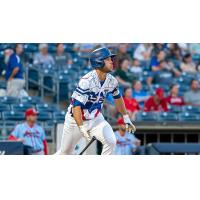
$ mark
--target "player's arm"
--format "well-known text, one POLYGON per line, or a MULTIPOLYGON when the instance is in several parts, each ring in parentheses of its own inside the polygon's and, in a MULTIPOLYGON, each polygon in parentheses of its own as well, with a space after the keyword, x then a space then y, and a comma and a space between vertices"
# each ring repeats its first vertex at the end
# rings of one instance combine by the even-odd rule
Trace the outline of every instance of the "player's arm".
POLYGON ((82 113, 82 109, 80 105, 77 105, 75 104, 72 109, 73 116, 80 130, 80 131, 84 137, 88 140, 92 139, 91 138, 88 132, 87 127, 83 125, 82 113))
POLYGON ((81 79, 78 85, 78 86, 75 91, 74 91, 72 95, 73 103, 72 113, 75 120, 80 130, 80 131, 84 137, 88 140, 92 139, 91 138, 90 135, 86 126, 84 126, 82 115, 82 108, 86 103, 88 99, 88 94, 90 89, 89 88, 89 82, 87 80, 83 79, 81 79))
POLYGON ((126 123, 126 128, 128 132, 133 133, 136 131, 136 127, 133 124, 130 119, 127 111, 122 97, 118 97, 120 98, 115 98, 115 104, 118 111, 122 114, 124 121, 125 125, 126 123))
POLYGON ((73 116, 76 122, 79 127, 83 125, 82 115, 81 106, 75 106, 74 108, 73 106, 72 113, 73 111, 73 116))
POLYGON ((128 132, 133 133, 136 131, 136 127, 133 124, 130 119, 124 103, 124 101, 120 93, 117 80, 116 80, 114 84, 115 84, 114 90, 111 92, 115 101, 115 104, 118 111, 122 114, 124 121, 125 125, 126 123, 126 128, 128 132))
POLYGON ((118 111, 123 115, 124 115, 128 114, 125 106, 124 101, 122 97, 118 97, 120 98, 115 99, 115 104, 118 111))

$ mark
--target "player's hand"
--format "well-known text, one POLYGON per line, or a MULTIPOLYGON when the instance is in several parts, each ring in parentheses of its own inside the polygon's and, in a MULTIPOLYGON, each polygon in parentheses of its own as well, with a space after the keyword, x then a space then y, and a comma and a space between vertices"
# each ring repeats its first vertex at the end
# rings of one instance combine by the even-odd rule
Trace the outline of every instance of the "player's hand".
POLYGON ((82 126, 79 126, 80 131, 83 136, 89 141, 91 140, 91 137, 88 131, 84 125, 80 125, 82 126))
POLYGON ((126 131, 130 133, 134 133, 136 130, 136 128, 131 121, 128 115, 129 114, 123 116, 124 122, 126 126, 126 131))

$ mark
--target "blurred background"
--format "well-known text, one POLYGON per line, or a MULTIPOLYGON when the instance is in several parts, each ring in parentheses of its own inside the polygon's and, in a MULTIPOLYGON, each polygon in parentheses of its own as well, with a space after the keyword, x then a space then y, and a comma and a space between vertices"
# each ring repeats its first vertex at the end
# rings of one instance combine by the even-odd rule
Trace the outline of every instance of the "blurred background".
MULTIPOLYGON (((45 132, 49 154, 55 153, 57 144, 57 137, 59 124, 63 124, 66 110, 70 102, 70 97, 78 82, 81 77, 92 69, 91 69, 88 57, 90 52, 96 48, 106 46, 113 52, 117 54, 113 75, 117 78, 129 115, 136 125, 137 131, 135 134, 135 148, 132 152, 134 155, 137 147, 144 147, 138 154, 181 154, 190 153, 194 154, 199 153, 200 131, 200 93, 199 89, 200 73, 200 43, 130 43, 102 44, 92 43, 39 44, 35 43, 17 44, 6 44, 4 43, 0 45, 0 140, 4 142, 8 140, 9 136, 16 125, 24 121, 24 113, 29 108, 35 108, 39 113, 37 123, 42 126, 45 132), (20 59, 22 71, 21 72, 24 83, 19 93, 12 92, 9 83, 9 74, 8 65, 12 61, 11 56, 16 53, 20 59)), ((104 107, 103 113, 106 119, 112 126, 114 130, 120 133, 121 117, 115 108, 112 96, 108 95, 104 107)), ((99 154, 101 150, 101 146, 98 142, 97 147, 97 153, 99 154)), ((123 149, 126 144, 119 143, 119 148, 123 149)))

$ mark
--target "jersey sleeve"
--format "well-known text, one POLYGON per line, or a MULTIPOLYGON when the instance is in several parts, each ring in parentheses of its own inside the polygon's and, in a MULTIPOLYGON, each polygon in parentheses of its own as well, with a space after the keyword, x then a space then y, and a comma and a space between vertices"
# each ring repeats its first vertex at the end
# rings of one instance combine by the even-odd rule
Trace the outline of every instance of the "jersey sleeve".
POLYGON ((41 128, 41 137, 42 141, 46 140, 45 132, 43 128, 41 128))
POLYGON ((111 92, 112 95, 114 99, 122 98, 121 97, 121 93, 120 93, 118 81, 114 78, 113 81, 113 88, 111 92))
POLYGON ((16 138, 20 138, 20 126, 18 124, 11 133, 11 135, 15 137, 16 138))
POLYGON ((79 83, 76 89, 73 93, 72 96, 72 100, 73 98, 74 102, 77 102, 78 101, 80 103, 84 105, 85 105, 88 99, 90 92, 89 83, 88 79, 84 79, 82 78, 79 83), (75 101, 76 99, 77 101, 75 101))

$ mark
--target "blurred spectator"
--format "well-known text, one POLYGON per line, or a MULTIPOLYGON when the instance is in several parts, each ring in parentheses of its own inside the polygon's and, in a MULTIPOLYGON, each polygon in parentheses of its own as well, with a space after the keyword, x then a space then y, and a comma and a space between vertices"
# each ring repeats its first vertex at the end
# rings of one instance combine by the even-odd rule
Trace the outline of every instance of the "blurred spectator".
POLYGON ((157 56, 153 56, 151 60, 150 65, 152 71, 159 71, 160 70, 158 66, 159 66, 160 61, 165 60, 166 55, 164 51, 160 51, 155 55, 157 56))
POLYGON ((149 97, 149 95, 142 89, 142 85, 141 81, 137 80, 135 81, 133 81, 133 90, 132 97, 136 99, 137 103, 138 102, 141 107, 144 107, 144 103, 149 97))
POLYGON ((24 123, 20 124, 17 125, 10 135, 8 139, 11 140, 13 140, 22 141, 24 145, 30 148, 30 154, 35 155, 46 155, 48 154, 47 147, 47 143, 45 137, 45 133, 42 127, 36 124, 38 112, 34 109, 30 108, 31 109, 27 109, 25 113, 26 120, 24 123))
POLYGON ((192 79, 190 83, 190 91, 187 91, 184 95, 184 101, 186 105, 199 106, 200 106, 200 97, 199 84, 198 80, 194 79, 192 79))
POLYGON ((184 105, 184 101, 183 98, 179 96, 179 86, 177 84, 173 84, 170 88, 170 94, 166 99, 169 104, 175 106, 182 106, 184 105))
POLYGON ((140 109, 138 102, 132 97, 132 89, 130 86, 128 89, 127 87, 124 91, 124 95, 123 95, 124 97, 123 98, 125 105, 126 108, 128 113, 129 113, 130 118, 133 120, 135 120, 135 116, 136 114, 140 109))
POLYGON ((127 132, 126 133, 126 128, 124 122, 122 118, 121 118, 117 120, 117 125, 118 123, 119 127, 118 131, 115 132, 116 140, 117 140, 115 150, 115 155, 133 155, 138 147, 141 145, 141 141, 134 136, 134 135, 127 132))
POLYGON ((167 102, 164 96, 164 92, 162 88, 157 88, 155 93, 156 94, 152 96, 145 102, 144 109, 145 112, 158 111, 162 111, 167 112, 168 110, 167 102))
POLYGON ((118 47, 118 50, 116 59, 117 67, 120 66, 120 61, 125 59, 131 61, 132 58, 131 57, 127 52, 128 48, 128 44, 122 43, 120 43, 118 47))
POLYGON ((53 58, 48 52, 48 45, 46 44, 40 44, 39 46, 39 50, 40 52, 35 55, 33 63, 34 64, 36 65, 39 64, 47 66, 50 65, 54 65, 55 63, 54 59, 53 58))
POLYGON ((142 74, 143 70, 141 66, 140 65, 140 61, 137 59, 133 59, 132 64, 130 67, 130 72, 132 72, 135 76, 140 77, 142 74))
POLYGON ((157 84, 170 84, 173 77, 174 76, 180 76, 181 74, 178 69, 176 69, 172 63, 168 63, 164 60, 161 60, 155 68, 154 70, 147 79, 147 84, 150 86, 152 83, 153 82, 157 84))
POLYGON ((6 58, 7 65, 6 68, 6 73, 7 89, 7 95, 10 96, 16 97, 20 97, 20 92, 22 91, 25 84, 25 81, 23 75, 24 70, 23 69, 23 65, 20 57, 23 52, 23 45, 21 44, 16 44, 14 51, 15 52, 11 54, 8 59, 8 62, 6 58))
POLYGON ((189 45, 189 49, 192 55, 193 54, 199 54, 200 56, 200 43, 190 43, 189 45))
POLYGON ((192 55, 188 53, 189 54, 186 54, 183 58, 183 60, 180 67, 181 67, 182 72, 191 73, 196 73, 196 71, 197 73, 195 64, 192 60, 192 55))
POLYGON ((70 67, 71 66, 73 62, 71 56, 69 54, 65 53, 65 49, 63 44, 62 43, 58 43, 57 45, 56 43, 56 53, 54 57, 55 64, 57 65, 59 69, 63 69, 68 66, 69 69, 70 67))
POLYGON ((176 43, 169 43, 168 46, 168 53, 167 57, 170 59, 173 59, 181 61, 182 59, 182 51, 178 44, 176 43))
POLYGON ((167 47, 167 43, 153 43, 152 56, 156 55, 161 51, 165 51, 167 47))
POLYGON ((154 46, 150 43, 141 43, 143 44, 139 44, 134 53, 134 56, 133 57, 138 60, 141 61, 149 61, 150 59, 151 54, 153 47, 154 46))
POLYGON ((92 51, 92 49, 93 51, 95 47, 99 45, 98 43, 78 43, 74 44, 74 50, 77 52, 84 52, 88 53, 92 51))
POLYGON ((10 57, 13 53, 13 50, 8 48, 9 49, 5 49, 3 53, 4 54, 2 62, 0 64, 0 77, 1 75, 5 76, 6 71, 6 67, 8 63, 10 57))
POLYGON ((129 75, 128 71, 129 67, 129 59, 128 61, 125 57, 123 60, 122 58, 119 62, 119 68, 115 71, 114 76, 115 74, 117 81, 118 79, 119 84, 120 84, 124 87, 129 87, 131 86, 131 82, 133 81, 129 75))

